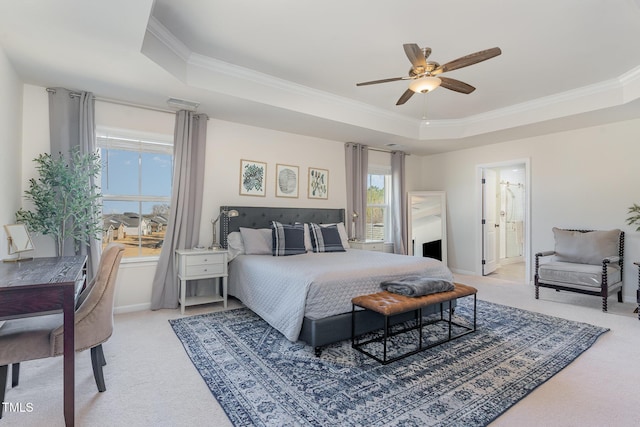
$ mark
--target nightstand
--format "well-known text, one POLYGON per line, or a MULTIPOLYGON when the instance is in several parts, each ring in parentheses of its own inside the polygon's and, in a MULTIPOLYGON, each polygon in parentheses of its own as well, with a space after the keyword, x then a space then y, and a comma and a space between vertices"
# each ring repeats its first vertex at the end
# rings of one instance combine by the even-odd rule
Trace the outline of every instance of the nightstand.
POLYGON ((380 240, 368 240, 366 241, 349 241, 350 248, 355 249, 384 252, 384 241, 380 240))
MULTIPOLYGON (((206 250, 184 249, 175 251, 176 255, 177 275, 180 282, 180 288, 179 301, 181 308, 181 313, 184 314, 185 307, 195 305, 222 301, 225 309, 227 305, 227 250, 206 250), (216 291, 214 295, 192 296, 186 296, 187 281, 203 279, 209 279, 211 278, 221 278, 223 291, 221 296, 216 285, 216 291)), ((215 284, 219 284, 216 279, 215 284)))

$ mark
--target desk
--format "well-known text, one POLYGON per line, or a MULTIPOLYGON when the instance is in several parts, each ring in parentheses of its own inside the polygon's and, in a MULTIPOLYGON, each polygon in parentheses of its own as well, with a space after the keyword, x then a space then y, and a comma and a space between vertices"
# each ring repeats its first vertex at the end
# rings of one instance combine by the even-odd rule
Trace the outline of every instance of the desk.
POLYGON ((67 426, 74 426, 74 358, 75 354, 74 331, 74 319, 76 295, 84 281, 86 261, 86 256, 72 256, 68 257, 36 258, 32 260, 7 263, 0 262, 0 320, 40 315, 63 311, 64 323, 64 410, 65 422, 67 426))

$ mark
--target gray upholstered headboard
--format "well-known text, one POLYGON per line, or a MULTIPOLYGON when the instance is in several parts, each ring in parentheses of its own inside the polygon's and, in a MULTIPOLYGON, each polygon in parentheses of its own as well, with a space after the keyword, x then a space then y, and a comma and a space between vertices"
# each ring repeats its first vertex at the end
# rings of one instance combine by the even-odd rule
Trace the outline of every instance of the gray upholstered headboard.
POLYGON ((221 216, 221 245, 227 249, 227 238, 228 234, 235 231, 239 231, 239 227, 254 228, 270 228, 272 219, 287 224, 298 222, 330 223, 345 222, 345 209, 339 209, 294 208, 270 207, 223 206, 222 206, 220 207, 221 212, 233 209, 238 210, 239 216, 230 218, 225 215, 221 216))

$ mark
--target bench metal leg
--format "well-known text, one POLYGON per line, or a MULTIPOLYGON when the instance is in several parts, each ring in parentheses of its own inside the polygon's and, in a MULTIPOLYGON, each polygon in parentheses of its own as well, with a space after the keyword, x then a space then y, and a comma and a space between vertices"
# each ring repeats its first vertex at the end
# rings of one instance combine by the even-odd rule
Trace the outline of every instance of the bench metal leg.
MULTIPOLYGON (((453 313, 452 300, 448 301, 449 305, 448 308, 449 312, 447 318, 444 317, 444 304, 440 302, 440 318, 426 323, 423 322, 422 311, 422 307, 415 310, 419 313, 417 324, 395 331, 389 331, 389 316, 384 316, 384 325, 382 333, 378 335, 360 342, 356 342, 355 335, 355 304, 352 305, 352 347, 362 353, 385 365, 390 363, 407 357, 422 351, 453 340, 476 331, 477 323, 477 295, 473 292, 473 320, 469 319, 463 324, 455 322, 453 318, 453 313), (390 337, 408 332, 413 330, 418 330, 419 336, 417 348, 392 358, 388 358, 388 346, 387 342, 390 337), (423 327, 432 324, 439 322, 444 322, 448 323, 447 337, 428 345, 424 346, 423 333, 423 327), (366 350, 363 346, 374 342, 382 343, 383 351, 382 358, 366 350), (465 331, 453 335, 453 325, 463 329, 465 331), (472 327, 468 324, 473 323, 472 327)), ((471 296, 471 294, 457 298, 459 299, 471 296)))
POLYGON ((423 315, 422 308, 421 308, 417 311, 419 311, 419 344, 418 349, 422 349, 423 343, 423 315))
POLYGON ((452 322, 452 304, 450 299, 448 303, 449 304, 448 323, 448 340, 451 340, 452 334, 452 326, 451 328, 452 322))
POLYGON ((351 325, 351 338, 352 346, 354 349, 356 345, 355 336, 355 305, 352 304, 352 308, 351 325))

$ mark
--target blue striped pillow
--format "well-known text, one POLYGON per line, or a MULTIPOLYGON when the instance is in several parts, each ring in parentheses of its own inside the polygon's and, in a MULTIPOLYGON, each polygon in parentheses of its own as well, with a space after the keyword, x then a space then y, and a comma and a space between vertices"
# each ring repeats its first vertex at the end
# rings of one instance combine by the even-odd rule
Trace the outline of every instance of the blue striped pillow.
POLYGON ((291 225, 283 224, 277 221, 272 221, 272 256, 283 256, 307 253, 304 242, 304 228, 303 224, 299 224, 291 225))
POLYGON ((326 226, 322 227, 314 223, 310 223, 309 227, 312 245, 314 252, 345 252, 337 225, 326 226))

